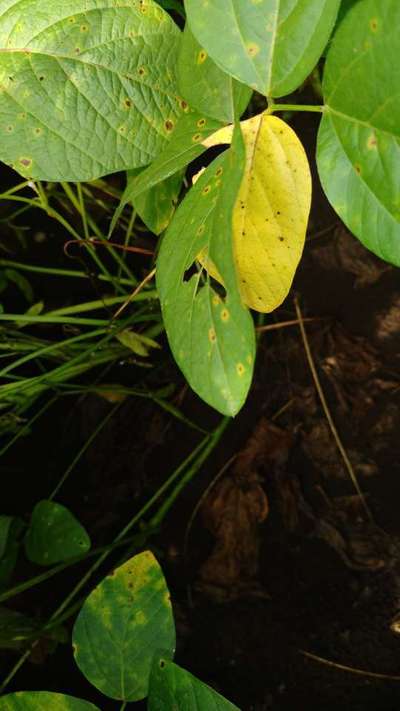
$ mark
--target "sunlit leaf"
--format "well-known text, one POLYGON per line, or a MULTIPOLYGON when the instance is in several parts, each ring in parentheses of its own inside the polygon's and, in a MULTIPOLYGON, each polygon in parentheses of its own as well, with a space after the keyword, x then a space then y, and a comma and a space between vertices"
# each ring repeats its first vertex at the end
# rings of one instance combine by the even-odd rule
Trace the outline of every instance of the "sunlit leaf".
MULTIPOLYGON (((241 295, 245 304, 257 311, 270 312, 279 306, 288 294, 303 250, 311 201, 311 175, 304 148, 293 130, 282 120, 265 112, 241 123, 246 147, 246 167, 235 206, 233 223, 234 255, 241 295)), ((204 141, 206 145, 230 142, 233 127, 225 127, 204 141)), ((203 252, 203 262, 212 275, 219 280, 221 279, 214 266, 203 252)))
POLYGON ((349 8, 334 37, 327 56, 323 84, 325 108, 318 136, 317 159, 320 178, 329 201, 350 230, 371 250, 380 257, 398 266, 400 262, 400 99, 397 65, 400 54, 400 3, 396 0, 364 0, 349 8))
POLYGON ((167 144, 181 111, 175 78, 175 71, 180 33, 170 16, 152 0, 72 0, 65 2, 34 0, 0 0, 0 159, 14 167, 22 175, 47 180, 87 180, 120 170, 148 164, 167 144))
POLYGON ((175 630, 169 593, 160 567, 152 554, 147 551, 136 556, 115 570, 101 582, 86 600, 76 621, 73 632, 74 653, 77 664, 84 675, 97 689, 111 698, 129 701, 139 700, 147 696, 149 680, 153 656, 157 648, 166 649, 172 656, 175 648, 175 630))
POLYGON ((43 500, 37 503, 32 513, 30 524, 24 540, 26 555, 31 561, 41 565, 49 565, 81 555, 90 549, 90 540, 88 534, 80 523, 66 507, 51 501, 43 500))
POLYGON ((180 93, 187 100, 191 107, 206 115, 225 122, 233 122, 236 116, 240 117, 247 105, 252 92, 248 87, 238 82, 219 68, 197 41, 186 24, 182 39, 178 62, 178 81, 180 93))
POLYGON ((233 208, 244 170, 244 146, 239 132, 231 148, 209 165, 182 202, 163 240, 157 264, 157 283, 168 339, 175 358, 192 388, 208 403, 224 414, 236 415, 244 401, 251 382, 255 350, 254 329, 250 314, 241 302, 233 258, 232 237, 233 208), (201 249, 206 249, 223 279, 226 295, 219 293, 201 271, 190 272, 201 249))
POLYGON ((185 0, 185 4, 189 26, 198 41, 219 66, 240 81, 267 96, 283 96, 293 91, 304 81, 317 62, 327 42, 336 18, 340 0, 247 0, 221 0, 210 2, 206 0, 185 0))

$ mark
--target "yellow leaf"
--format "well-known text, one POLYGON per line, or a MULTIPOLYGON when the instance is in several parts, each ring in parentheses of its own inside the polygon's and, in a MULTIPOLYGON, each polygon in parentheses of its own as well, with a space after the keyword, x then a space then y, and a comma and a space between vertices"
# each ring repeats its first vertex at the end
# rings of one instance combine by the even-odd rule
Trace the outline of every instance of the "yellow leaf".
MULTIPOLYGON (((294 131, 282 120, 265 112, 241 123, 246 149, 246 167, 233 216, 234 254, 240 290, 243 302, 253 309, 262 312, 271 312, 282 303, 289 291, 303 250, 311 201, 311 176, 308 161, 302 145, 294 131)), ((203 142, 207 147, 231 141, 233 127, 229 126, 221 129, 203 142)), ((205 254, 200 254, 199 259, 212 276, 220 281, 217 271, 205 254)))

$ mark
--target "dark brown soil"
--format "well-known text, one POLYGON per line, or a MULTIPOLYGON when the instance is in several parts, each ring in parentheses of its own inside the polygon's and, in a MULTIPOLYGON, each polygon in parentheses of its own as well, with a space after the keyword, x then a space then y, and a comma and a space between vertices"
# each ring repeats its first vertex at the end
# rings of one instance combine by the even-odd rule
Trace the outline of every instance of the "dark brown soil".
MULTIPOLYGON (((400 287, 397 271, 371 255, 346 231, 321 194, 316 177, 312 213, 306 249, 290 298, 265 322, 273 324, 297 318, 293 300, 296 294, 304 318, 316 320, 304 323, 326 401, 372 516, 368 518, 341 456, 317 394, 298 325, 261 332, 255 380, 247 405, 231 424, 215 453, 181 496, 158 536, 149 542, 163 566, 175 604, 178 634, 177 661, 227 696, 244 711, 303 711, 322 708, 326 711, 397 711, 400 707, 400 636, 393 631, 393 621, 400 608, 400 530, 399 395, 400 287), (206 489, 230 459, 237 455, 206 496, 206 489), (373 676, 398 676, 398 681, 373 676)), ((130 399, 124 404, 79 465, 63 491, 62 499, 86 525, 96 545, 107 542, 198 442, 200 436, 150 403, 130 399)), ((27 515, 39 498, 46 496, 70 460, 111 405, 92 395, 73 405, 62 400, 38 424, 31 435, 1 462, 3 483, 1 512, 27 515)), ((40 664, 27 663, 10 688, 48 688, 84 696, 108 710, 119 707, 96 696, 75 668, 69 646, 60 646, 40 664)), ((47 617, 83 572, 74 569, 12 602, 15 608, 47 617)), ((219 418, 187 390, 180 405, 187 416, 209 430, 219 418)), ((301 117, 293 122, 312 156, 317 120, 301 117)), ((153 379, 184 385, 174 365, 161 359, 153 379)), ((14 655, 2 653, 0 660, 3 672, 12 666, 14 655)), ((112 379, 129 378, 129 366, 117 367, 112 379)), ((25 567, 19 573, 22 577, 34 573, 25 567)))

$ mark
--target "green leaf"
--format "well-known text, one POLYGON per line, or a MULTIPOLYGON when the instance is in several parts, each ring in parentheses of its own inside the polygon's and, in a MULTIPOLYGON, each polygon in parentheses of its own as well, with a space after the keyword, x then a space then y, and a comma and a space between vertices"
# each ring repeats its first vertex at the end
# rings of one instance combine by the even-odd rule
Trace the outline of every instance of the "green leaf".
POLYGON ((11 526, 14 520, 14 517, 5 515, 0 515, 0 560, 4 555, 7 548, 10 532, 11 526))
POLYGON ((128 329, 125 329, 116 334, 117 340, 131 350, 137 355, 144 357, 148 357, 150 349, 160 348, 159 344, 152 339, 128 329))
POLYGON ((0 515, 0 587, 7 585, 15 567, 17 560, 20 543, 19 538, 24 525, 21 519, 4 515, 0 515))
POLYGON ((89 596, 85 602, 74 626, 73 636, 75 659, 81 671, 90 682, 105 695, 115 699, 130 701, 137 701, 147 696, 149 680, 153 656, 157 648, 166 649, 172 656, 175 648, 175 630, 169 593, 160 567, 152 554, 148 551, 134 557, 105 578, 89 596))
POLYGON ((349 229, 375 254, 396 265, 400 266, 400 97, 397 64, 400 53, 400 3, 396 0, 381 2, 374 0, 363 0, 349 9, 334 36, 328 55, 324 74, 323 89, 326 105, 318 136, 317 159, 320 178, 329 201, 349 229))
POLYGON ((220 67, 240 81, 265 95, 275 97, 289 94, 301 84, 316 64, 325 46, 334 25, 339 6, 341 0, 251 0, 245 3, 241 0, 220 0, 214 3, 207 0, 184 0, 189 25, 197 40, 220 67))
POLYGON ((19 272, 13 269, 7 269, 3 271, 5 276, 9 282, 13 282, 29 303, 33 303, 32 302, 34 298, 33 290, 28 280, 19 272))
POLYGON ((219 68, 197 41, 186 24, 183 35, 178 61, 178 81, 180 92, 189 103, 191 107, 206 115, 228 123, 232 122, 243 113, 249 101, 252 92, 250 88, 238 82, 219 68))
POLYGON ((244 402, 251 382, 255 350, 254 328, 251 316, 241 302, 233 258, 232 237, 232 215, 244 168, 244 146, 239 128, 230 148, 207 168, 182 202, 163 240, 157 264, 157 283, 168 339, 175 358, 193 390, 212 406, 224 414, 235 415, 244 402), (205 249, 223 280, 227 296, 223 299, 213 287, 208 276, 199 270, 187 279, 185 275, 205 249))
POLYGON ((173 709, 177 711, 239 711, 238 707, 234 705, 222 696, 184 669, 166 659, 155 659, 152 670, 150 685, 148 705, 148 711, 169 711, 173 709))
POLYGON ((27 556, 31 561, 40 565, 49 565, 75 557, 87 552, 90 548, 90 539, 84 528, 67 508, 51 501, 41 500, 35 507, 32 513, 30 524, 24 540, 25 550, 27 556))
POLYGON ((32 691, 18 692, 1 697, 1 711, 99 711, 98 707, 86 701, 67 695, 49 692, 32 691))
MULTIPOLYGON (((165 230, 172 218, 182 186, 183 176, 183 171, 179 171, 136 197, 133 204, 136 211, 148 229, 155 234, 158 235, 165 230)), ((128 171, 127 180, 127 190, 129 186, 137 176, 136 172, 128 171)))
POLYGON ((152 0, 71 0, 67 2, 44 2, 40 0, 0 0, 0 78, 0 158, 23 175, 44 180, 83 181, 120 170, 148 164, 166 145, 181 110, 175 80, 175 71, 180 33, 169 15, 152 0))
POLYGON ((169 143, 161 154, 127 186, 122 196, 120 204, 115 212, 110 226, 109 235, 111 235, 124 208, 129 203, 134 203, 140 195, 184 168, 193 160, 200 156, 207 148, 201 143, 205 138, 221 127, 221 122, 201 115, 194 111, 188 109, 187 104, 183 101, 185 112, 179 120, 169 143))

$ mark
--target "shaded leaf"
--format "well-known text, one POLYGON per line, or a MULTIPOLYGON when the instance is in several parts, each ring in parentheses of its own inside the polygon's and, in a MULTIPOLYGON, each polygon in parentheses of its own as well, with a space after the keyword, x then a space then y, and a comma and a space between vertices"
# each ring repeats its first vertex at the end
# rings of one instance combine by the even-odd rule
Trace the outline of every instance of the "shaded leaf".
POLYGON ((1 515, 0 518, 0 587, 6 586, 10 579, 16 564, 20 545, 19 539, 24 526, 22 520, 16 517, 1 515))
POLYGON ((10 532, 11 526, 14 520, 14 516, 0 515, 0 560, 4 556, 8 543, 10 532))
POLYGON ((1 698, 1 711, 95 711, 99 711, 97 707, 86 701, 67 695, 49 692, 31 691, 25 691, 6 695, 1 698))
POLYGON ((157 264, 157 283, 167 335, 174 356, 190 385, 200 397, 222 413, 232 415, 236 414, 244 402, 251 382, 255 350, 254 328, 250 314, 242 304, 238 288, 232 248, 232 212, 244 170, 244 145, 239 131, 231 148, 209 165, 181 203, 162 243, 157 264), (202 248, 206 249, 223 280, 227 296, 220 295, 200 270, 193 274, 189 272, 202 248))
POLYGON ((0 123, 2 136, 0 158, 25 176, 46 180, 88 180, 120 170, 148 164, 166 145, 181 110, 175 82, 175 69, 180 33, 169 15, 152 0, 134 0, 126 4, 115 0, 73 0, 68 3, 37 0, 0 0, 0 46, 4 48, 0 55, 0 123))
POLYGON ((202 144, 203 140, 221 126, 221 122, 204 116, 194 111, 188 109, 186 102, 182 101, 185 112, 180 119, 168 145, 154 161, 134 179, 127 186, 121 198, 121 202, 114 214, 110 227, 109 234, 113 231, 124 207, 129 203, 134 202, 142 194, 184 168, 193 160, 201 155, 206 149, 202 144))
MULTIPOLYGON (((134 207, 142 221, 150 231, 157 235, 166 229, 173 216, 182 186, 183 178, 183 171, 179 171, 137 196, 133 203, 134 207)), ((128 171, 127 180, 127 191, 130 184, 137 176, 136 172, 132 172, 128 171)))
POLYGON ((207 685, 184 669, 164 658, 154 660, 151 677, 148 705, 149 711, 196 711, 239 711, 238 707, 234 705, 207 685))
POLYGON ((225 122, 232 122, 243 113, 249 101, 252 92, 250 88, 238 82, 219 68, 197 41, 186 24, 183 34, 178 61, 178 81, 180 92, 189 103, 191 107, 206 115, 225 122))
POLYGON ((33 303, 32 302, 34 298, 33 290, 29 282, 24 275, 14 269, 4 269, 4 275, 9 282, 13 282, 29 303, 33 303))
POLYGON ((320 178, 327 197, 348 228, 374 253, 389 262, 400 266, 400 200, 399 196, 400 162, 400 105, 399 82, 396 65, 400 50, 400 4, 395 0, 378 3, 374 0, 364 0, 350 7, 335 34, 327 56, 323 82, 325 108, 318 136, 317 159, 320 178))
MULTIPOLYGON (((265 112, 241 123, 246 147, 246 167, 235 206, 233 222, 234 256, 242 299, 249 307, 261 312, 270 312, 279 306, 288 294, 303 250, 311 202, 311 176, 307 158, 302 144, 292 129, 282 120, 265 112)), ((206 145, 213 145, 231 140, 232 127, 225 127, 204 141, 206 145)), ((204 264, 214 278, 221 280, 213 264, 203 255, 204 264)))
POLYGON ((185 0, 185 4, 189 26, 198 41, 220 67, 240 81, 267 96, 282 96, 291 92, 301 84, 316 64, 327 42, 337 16, 340 0, 254 0, 244 3, 240 0, 221 0, 211 3, 207 0, 185 0))
POLYGON ((24 539, 25 551, 27 556, 31 561, 40 565, 49 565, 81 555, 90 549, 90 538, 83 527, 68 509, 60 504, 51 501, 43 500, 37 503, 31 515, 30 525, 24 539))
POLYGON ((134 702, 147 696, 150 672, 154 653, 159 648, 166 649, 172 656, 175 646, 175 630, 169 594, 161 569, 153 555, 147 551, 136 556, 115 570, 101 582, 86 600, 76 621, 73 632, 74 652, 76 661, 81 671, 94 686, 108 697, 134 702))

